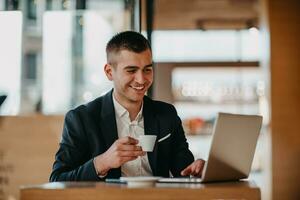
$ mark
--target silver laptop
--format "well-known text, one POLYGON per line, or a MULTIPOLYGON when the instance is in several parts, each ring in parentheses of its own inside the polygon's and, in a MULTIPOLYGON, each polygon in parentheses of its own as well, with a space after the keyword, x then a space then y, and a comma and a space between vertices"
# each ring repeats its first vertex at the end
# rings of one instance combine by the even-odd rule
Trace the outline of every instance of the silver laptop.
POLYGON ((209 155, 203 170, 202 178, 163 178, 158 181, 160 182, 164 182, 171 183, 169 182, 184 183, 210 182, 225 181, 232 181, 247 178, 250 172, 256 146, 262 123, 262 117, 257 115, 246 115, 223 113, 219 113, 216 121, 214 125, 212 143, 210 148, 209 155))

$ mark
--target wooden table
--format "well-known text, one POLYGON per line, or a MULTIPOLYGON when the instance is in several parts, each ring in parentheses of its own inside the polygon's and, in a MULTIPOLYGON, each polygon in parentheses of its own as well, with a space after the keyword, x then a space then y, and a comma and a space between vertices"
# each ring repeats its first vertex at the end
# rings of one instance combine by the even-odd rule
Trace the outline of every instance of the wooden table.
POLYGON ((230 200, 237 199, 251 199, 260 200, 260 189, 252 182, 243 181, 241 182, 211 183, 209 184, 183 184, 157 183, 154 187, 138 188, 131 188, 124 184, 117 184, 98 182, 64 182, 48 183, 40 185, 30 186, 25 186, 21 187, 20 198, 22 200, 54 200, 52 199, 61 200, 114 200, 118 199, 127 200, 139 200, 143 199, 147 200, 160 199, 184 200, 207 199, 223 199, 221 200, 230 199, 230 200))

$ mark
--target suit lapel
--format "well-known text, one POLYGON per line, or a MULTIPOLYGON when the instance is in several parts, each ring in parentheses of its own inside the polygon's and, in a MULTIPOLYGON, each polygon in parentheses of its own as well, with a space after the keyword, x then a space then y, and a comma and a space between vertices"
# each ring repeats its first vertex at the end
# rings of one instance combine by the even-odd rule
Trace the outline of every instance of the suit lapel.
MULTIPOLYGON (((112 90, 109 92, 104 96, 102 104, 101 117, 100 125, 102 134, 105 141, 106 146, 107 150, 118 138, 118 135, 116 122, 115 113, 112 96, 112 91, 114 90, 112 90)), ((120 177, 121 175, 121 168, 116 168, 118 169, 114 169, 110 172, 114 175, 111 177, 120 177)))
POLYGON ((118 139, 117 127, 116 125, 115 112, 112 97, 112 89, 110 92, 105 95, 102 103, 101 120, 100 125, 103 135, 108 149, 114 142, 114 141, 118 139))
MULTIPOLYGON (((152 104, 152 100, 145 96, 144 99, 143 111, 144 123, 144 127, 145 135, 157 135, 157 138, 159 135, 159 126, 158 121, 155 116, 155 112, 154 108, 152 104)), ((156 143, 153 152, 149 152, 147 153, 149 161, 153 174, 154 175, 156 175, 156 171, 157 171, 156 167, 157 163, 157 145, 156 143)))

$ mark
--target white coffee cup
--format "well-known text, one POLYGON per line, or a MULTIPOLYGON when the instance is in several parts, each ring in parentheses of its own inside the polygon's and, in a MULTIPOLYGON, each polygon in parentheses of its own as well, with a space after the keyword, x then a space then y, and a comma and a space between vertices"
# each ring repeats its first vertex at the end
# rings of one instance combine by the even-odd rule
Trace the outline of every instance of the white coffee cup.
POLYGON ((153 151, 156 139, 157 136, 155 135, 140 135, 138 138, 139 143, 137 144, 140 146, 141 146, 143 151, 147 152, 151 152, 153 151))

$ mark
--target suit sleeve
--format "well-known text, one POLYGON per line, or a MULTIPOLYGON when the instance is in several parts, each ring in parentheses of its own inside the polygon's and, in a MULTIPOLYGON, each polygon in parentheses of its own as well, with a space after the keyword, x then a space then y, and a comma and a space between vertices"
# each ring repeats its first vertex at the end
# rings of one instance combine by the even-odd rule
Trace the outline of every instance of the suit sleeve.
POLYGON ((97 175, 93 162, 93 158, 88 153, 89 144, 87 138, 84 128, 80 120, 79 113, 73 110, 67 113, 65 119, 62 136, 58 152, 56 154, 52 172, 50 178, 50 182, 59 181, 94 181, 101 180, 97 175))
POLYGON ((194 157, 190 150, 189 150, 187 141, 183 129, 181 120, 177 114, 177 113, 174 107, 175 116, 174 123, 174 130, 172 134, 172 140, 171 167, 171 171, 172 175, 176 177, 181 176, 180 173, 185 168, 194 161, 194 157))

